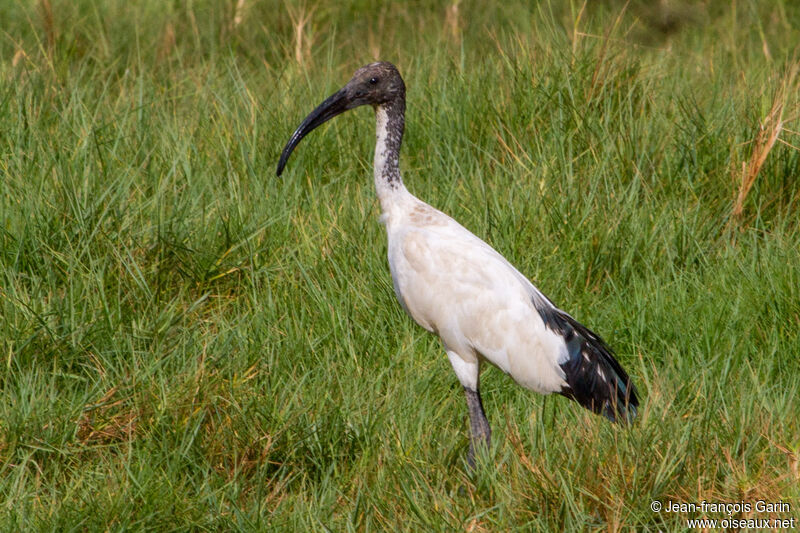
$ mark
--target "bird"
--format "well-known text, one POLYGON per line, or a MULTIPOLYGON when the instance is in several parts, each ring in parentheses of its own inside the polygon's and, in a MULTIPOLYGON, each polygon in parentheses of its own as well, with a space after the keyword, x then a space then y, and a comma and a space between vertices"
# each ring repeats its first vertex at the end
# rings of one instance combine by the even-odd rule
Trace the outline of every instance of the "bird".
POLYGON ((388 261, 396 297, 405 312, 422 328, 438 336, 455 374, 465 393, 470 429, 467 463, 473 468, 479 447, 491 445, 491 430, 480 395, 479 380, 481 365, 485 360, 507 374, 520 386, 544 395, 557 393, 614 422, 629 424, 635 418, 639 402, 634 385, 604 340, 558 307, 496 250, 449 216, 410 194, 401 177, 399 159, 405 124, 405 84, 396 66, 383 60, 357 69, 350 81, 316 107, 295 130, 280 155, 276 173, 280 177, 293 150, 308 133, 334 117, 364 104, 374 107, 376 124, 373 178, 382 213, 380 220, 386 228, 388 261))

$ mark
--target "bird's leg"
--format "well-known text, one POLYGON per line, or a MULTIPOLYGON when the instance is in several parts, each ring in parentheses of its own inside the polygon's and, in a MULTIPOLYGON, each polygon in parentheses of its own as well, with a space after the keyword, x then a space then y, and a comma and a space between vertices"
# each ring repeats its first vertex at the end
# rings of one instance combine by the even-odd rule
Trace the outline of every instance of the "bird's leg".
POLYGON ((489 447, 491 432, 488 421, 484 412, 479 392, 480 359, 472 353, 462 357, 455 351, 447 348, 447 354, 455 373, 463 387, 466 395, 470 421, 470 445, 468 459, 469 468, 474 468, 476 449, 480 446, 489 447))
POLYGON ((475 464, 475 454, 478 446, 483 445, 488 449, 490 445, 491 430, 482 405, 480 394, 477 388, 473 390, 465 385, 464 389, 466 396, 469 413, 470 423, 470 445, 468 457, 468 463, 470 467, 474 468, 475 464))

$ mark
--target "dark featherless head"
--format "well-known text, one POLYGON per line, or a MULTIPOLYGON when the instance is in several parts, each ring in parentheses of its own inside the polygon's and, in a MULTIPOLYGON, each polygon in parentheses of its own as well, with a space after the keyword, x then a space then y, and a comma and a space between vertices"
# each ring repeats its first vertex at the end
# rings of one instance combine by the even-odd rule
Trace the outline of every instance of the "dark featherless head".
POLYGON ((324 101, 307 116, 296 130, 284 148, 279 161, 276 173, 280 176, 292 151, 307 134, 332 118, 350 109, 363 105, 371 105, 375 107, 388 104, 399 99, 404 102, 405 96, 405 85, 397 69, 393 64, 386 62, 376 62, 359 68, 348 83, 342 88, 324 101))

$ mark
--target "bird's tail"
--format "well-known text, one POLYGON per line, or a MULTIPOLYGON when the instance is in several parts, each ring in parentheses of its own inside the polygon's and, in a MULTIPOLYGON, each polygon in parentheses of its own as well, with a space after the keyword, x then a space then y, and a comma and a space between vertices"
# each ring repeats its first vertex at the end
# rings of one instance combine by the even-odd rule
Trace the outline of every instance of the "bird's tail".
POLYGON ((570 359, 560 365, 566 376, 567 386, 559 393, 572 399, 593 412, 604 416, 613 422, 629 423, 635 418, 639 403, 635 388, 627 374, 614 357, 613 353, 600 337, 565 313, 560 316, 569 327, 564 333, 570 359))

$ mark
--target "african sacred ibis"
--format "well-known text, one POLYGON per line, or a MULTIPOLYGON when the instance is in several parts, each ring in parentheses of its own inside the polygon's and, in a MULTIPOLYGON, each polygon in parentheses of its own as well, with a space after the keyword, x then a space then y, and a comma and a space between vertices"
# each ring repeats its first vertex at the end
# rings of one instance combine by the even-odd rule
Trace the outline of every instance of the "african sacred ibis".
POLYGON ((476 445, 490 442, 490 427, 484 412, 479 391, 480 364, 485 359, 508 374, 521 386, 543 394, 558 393, 611 420, 628 422, 635 416, 638 400, 633 384, 602 339, 556 306, 498 252, 447 215, 422 202, 407 190, 401 178, 398 161, 404 129, 405 85, 396 67, 388 62, 376 62, 360 68, 343 88, 324 101, 304 119, 284 148, 277 167, 277 175, 281 174, 292 151, 309 132, 337 115, 358 106, 369 104, 376 110, 377 140, 374 157, 374 182, 383 213, 381 218, 388 234, 388 259, 396 296, 404 310, 422 327, 440 337, 452 367, 466 394, 471 430, 468 462, 473 465, 476 445))

